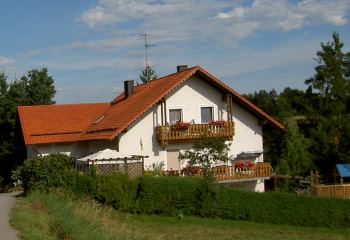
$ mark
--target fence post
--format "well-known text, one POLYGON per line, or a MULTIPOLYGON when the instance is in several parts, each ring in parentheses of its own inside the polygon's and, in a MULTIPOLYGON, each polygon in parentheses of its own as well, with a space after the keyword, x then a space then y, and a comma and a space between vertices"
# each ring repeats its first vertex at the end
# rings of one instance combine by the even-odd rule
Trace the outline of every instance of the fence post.
POLYGON ((128 170, 127 164, 127 160, 128 159, 124 158, 124 163, 125 167, 124 165, 125 171, 126 174, 128 170))

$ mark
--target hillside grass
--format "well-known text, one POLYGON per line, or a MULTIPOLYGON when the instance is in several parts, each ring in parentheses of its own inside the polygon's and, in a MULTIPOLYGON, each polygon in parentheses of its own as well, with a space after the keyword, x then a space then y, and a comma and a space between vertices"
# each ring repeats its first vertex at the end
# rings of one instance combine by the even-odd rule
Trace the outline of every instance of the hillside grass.
POLYGON ((200 239, 204 240, 215 239, 245 239, 249 240, 262 239, 276 240, 281 239, 314 239, 318 240, 339 239, 349 239, 350 229, 342 228, 319 228, 301 227, 273 224, 264 224, 240 221, 201 218, 189 216, 183 216, 180 212, 177 217, 135 215, 119 212, 110 207, 104 206, 89 198, 78 198, 61 190, 50 193, 43 193, 35 192, 27 196, 19 197, 17 201, 17 206, 12 212, 10 223, 21 232, 20 237, 25 240, 50 239, 65 239, 69 240, 92 239, 127 239, 200 239))

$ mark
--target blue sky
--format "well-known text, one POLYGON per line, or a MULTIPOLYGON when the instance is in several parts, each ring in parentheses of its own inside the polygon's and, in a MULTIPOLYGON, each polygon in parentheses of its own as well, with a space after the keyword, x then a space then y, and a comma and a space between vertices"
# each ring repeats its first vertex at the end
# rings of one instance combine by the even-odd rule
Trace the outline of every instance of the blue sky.
POLYGON ((279 91, 287 87, 305 89, 304 80, 314 74, 316 51, 320 49, 320 42, 330 41, 332 32, 337 31, 345 45, 344 50, 350 52, 350 0, 307 0, 303 1, 291 0, 257 0, 253 1, 233 0, 84 0, 33 0, 29 1, 1 0, 0 5, 1 12, 0 17, 1 40, 0 49, 0 71, 4 71, 10 80, 18 78, 31 69, 46 66, 54 79, 57 91, 55 99, 58 103, 100 102, 109 101, 122 90, 124 80, 129 79, 139 80, 139 75, 145 63, 142 33, 147 32, 150 43, 156 45, 149 49, 150 63, 160 77, 175 72, 177 65, 186 64, 190 66, 199 65, 241 93, 248 93, 263 89, 269 90, 273 88, 279 91))

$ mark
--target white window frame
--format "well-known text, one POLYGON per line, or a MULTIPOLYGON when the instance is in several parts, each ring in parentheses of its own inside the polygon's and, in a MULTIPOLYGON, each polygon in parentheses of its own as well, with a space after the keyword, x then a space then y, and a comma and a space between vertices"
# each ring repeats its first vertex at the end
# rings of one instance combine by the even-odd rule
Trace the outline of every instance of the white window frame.
POLYGON ((212 108, 212 120, 215 120, 215 107, 214 105, 210 105, 206 104, 208 105, 200 105, 199 108, 199 115, 200 119, 199 119, 202 124, 208 123, 210 122, 202 122, 202 113, 201 109, 204 108, 212 108))
POLYGON ((184 110, 183 106, 173 106, 169 107, 167 111, 168 116, 167 120, 168 119, 170 125, 174 124, 176 123, 171 123, 170 120, 170 111, 173 110, 181 110, 181 120, 179 121, 183 122, 184 120, 183 121, 184 117, 184 110))

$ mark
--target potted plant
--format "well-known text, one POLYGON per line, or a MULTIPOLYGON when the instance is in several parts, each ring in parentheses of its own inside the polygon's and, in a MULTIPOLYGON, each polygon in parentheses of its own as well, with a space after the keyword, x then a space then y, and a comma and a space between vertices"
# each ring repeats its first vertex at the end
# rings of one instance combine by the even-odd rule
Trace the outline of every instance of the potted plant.
POLYGON ((173 129, 180 130, 186 130, 190 128, 191 124, 190 122, 177 122, 173 127, 175 128, 173 129))
POLYGON ((214 120, 209 123, 209 124, 213 126, 220 126, 220 127, 225 125, 226 121, 222 120, 215 120, 214 122, 214 120))

